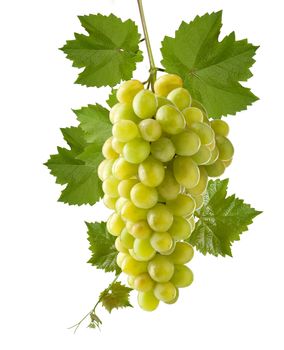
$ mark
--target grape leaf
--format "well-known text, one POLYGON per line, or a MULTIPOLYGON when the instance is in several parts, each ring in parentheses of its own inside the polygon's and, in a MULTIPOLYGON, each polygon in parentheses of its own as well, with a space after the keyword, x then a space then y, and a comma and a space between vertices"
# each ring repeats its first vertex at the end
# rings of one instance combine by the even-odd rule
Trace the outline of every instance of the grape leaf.
POLYGON ((123 285, 119 282, 113 282, 111 285, 100 294, 100 300, 102 304, 110 314, 114 308, 132 307, 132 306, 129 301, 129 293, 133 290, 123 285))
POLYGON ((142 61, 143 57, 139 47, 140 34, 136 25, 132 20, 123 21, 112 14, 108 16, 96 15, 78 16, 81 23, 89 35, 79 34, 75 33, 75 39, 68 41, 61 50, 67 55, 67 58, 73 61, 73 66, 79 68, 84 68, 82 72, 80 73, 76 82, 82 85, 99 87, 108 85, 113 87, 122 80, 126 80, 131 79, 133 71, 136 69, 136 63, 142 61))
POLYGON ((176 32, 174 38, 166 36, 163 41, 161 50, 163 57, 162 63, 167 72, 179 74, 184 80, 185 87, 189 90, 193 98, 201 102, 206 108, 211 118, 219 118, 223 115, 234 114, 237 112, 245 109, 258 99, 249 89, 241 85, 239 81, 247 81, 252 75, 250 68, 255 61, 253 58, 258 47, 252 45, 246 40, 236 41, 234 32, 230 34, 220 41, 218 40, 222 24, 222 11, 214 13, 206 14, 201 17, 197 16, 192 22, 188 23, 182 22, 179 28, 176 32))
POLYGON ((114 105, 118 103, 117 96, 116 98, 117 89, 112 89, 110 94, 108 100, 106 101, 110 108, 111 106, 111 109, 114 105))
POLYGON ((112 125, 109 119, 109 111, 97 103, 96 105, 89 105, 78 110, 74 110, 74 114, 75 113, 80 124, 81 129, 85 132, 85 137, 86 141, 90 143, 94 142, 98 144, 102 145, 107 138, 111 136, 112 125))
POLYGON ((197 215, 199 218, 194 231, 188 240, 193 245, 201 252, 205 255, 208 253, 216 256, 220 255, 224 256, 227 255, 232 256, 231 248, 232 242, 239 240, 242 233, 248 230, 248 225, 252 223, 254 218, 262 212, 256 210, 234 195, 227 197, 228 178, 225 180, 210 180, 208 186, 204 201, 204 205, 197 215))
POLYGON ((115 237, 110 234, 107 230, 105 221, 100 223, 86 223, 88 230, 88 240, 90 244, 90 249, 92 253, 92 257, 88 262, 99 269, 103 269, 107 272, 111 272, 115 271, 118 275, 121 271, 116 262, 116 259, 118 252, 115 247, 115 237))

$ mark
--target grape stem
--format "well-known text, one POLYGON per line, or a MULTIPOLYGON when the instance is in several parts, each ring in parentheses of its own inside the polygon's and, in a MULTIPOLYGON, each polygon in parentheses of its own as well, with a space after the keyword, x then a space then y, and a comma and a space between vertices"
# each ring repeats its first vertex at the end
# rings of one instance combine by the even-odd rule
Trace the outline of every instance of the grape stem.
POLYGON ((154 89, 154 84, 156 80, 157 73, 157 69, 155 65, 153 54, 151 46, 147 27, 144 10, 143 7, 142 0, 137 0, 140 16, 144 34, 144 37, 147 49, 149 59, 150 67, 150 77, 149 79, 152 90, 154 89))

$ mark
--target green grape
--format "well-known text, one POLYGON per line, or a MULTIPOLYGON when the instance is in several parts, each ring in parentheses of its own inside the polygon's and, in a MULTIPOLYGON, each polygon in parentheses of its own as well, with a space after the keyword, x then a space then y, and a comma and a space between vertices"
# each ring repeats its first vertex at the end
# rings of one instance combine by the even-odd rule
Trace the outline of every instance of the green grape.
POLYGON ((173 169, 174 175, 178 183, 186 188, 190 188, 194 187, 198 184, 200 177, 200 172, 198 167, 196 163, 189 157, 181 156, 179 156, 174 159, 173 165, 173 169))
POLYGON ((120 237, 117 237, 115 241, 115 246, 116 250, 122 253, 128 253, 128 249, 124 246, 123 242, 122 242, 120 237))
POLYGON ((216 142, 219 152, 219 159, 223 161, 226 161, 231 160, 234 154, 234 148, 230 140, 223 136, 217 136, 216 138, 216 142))
POLYGON ((188 127, 191 127, 192 123, 197 122, 203 122, 203 115, 202 111, 198 108, 194 107, 189 107, 185 109, 182 112, 184 116, 186 123, 188 127))
POLYGON ((154 289, 154 282, 151 278, 148 273, 144 273, 135 277, 133 284, 133 288, 140 292, 148 292, 154 289))
POLYGON ((108 218, 107 223, 107 229, 110 234, 114 236, 118 236, 122 233, 121 232, 125 226, 125 224, 121 217, 116 213, 114 213, 108 218))
POLYGON ((171 91, 175 89, 183 86, 183 82, 181 78, 177 75, 173 74, 166 74, 160 77, 155 81, 154 88, 155 93, 159 96, 166 97, 171 91))
POLYGON ((167 162, 171 160, 172 160, 175 155, 175 148, 172 142, 169 138, 163 137, 160 138, 160 139, 156 141, 151 143, 151 153, 154 157, 162 162, 167 162))
POLYGON ((214 120, 210 122, 211 127, 217 135, 218 135, 226 137, 229 133, 229 126, 225 121, 221 120, 214 120))
POLYGON ((134 289, 134 282, 136 277, 134 276, 128 276, 127 281, 128 284, 130 288, 134 289))
POLYGON ((120 180, 124 180, 132 177, 137 175, 138 170, 138 166, 139 165, 130 163, 127 161, 122 157, 121 157, 116 160, 115 161, 112 168, 112 172, 115 177, 120 180))
POLYGON ((174 273, 171 279, 171 281, 175 286, 179 288, 183 288, 189 286, 193 281, 193 274, 191 270, 187 266, 183 265, 175 265, 174 273))
POLYGON ((192 131, 188 130, 173 136, 172 137, 171 139, 174 145, 177 154, 181 156, 190 156, 196 154, 199 150, 201 143, 199 136, 192 131))
POLYGON ((133 247, 134 242, 134 238, 128 231, 126 227, 121 231, 120 237, 121 241, 127 249, 132 249, 133 247))
POLYGON ((219 159, 214 163, 214 164, 206 166, 205 168, 208 175, 208 176, 213 177, 218 177, 222 175, 225 171, 225 166, 223 162, 219 159))
POLYGON ((158 140, 162 134, 162 130, 160 125, 158 121, 154 119, 143 119, 139 124, 139 128, 142 138, 147 141, 152 142, 158 140))
POLYGON ((216 161, 219 157, 219 152, 218 147, 214 146, 216 147, 212 150, 210 159, 206 164, 206 165, 210 165, 216 162, 216 161))
POLYGON ((201 145, 200 149, 199 150, 196 154, 192 156, 192 158, 195 162, 196 164, 200 165, 204 165, 208 163, 211 159, 212 154, 210 150, 207 145, 201 145))
POLYGON ((173 239, 178 240, 183 240, 188 239, 192 232, 192 229, 190 223, 184 218, 180 216, 174 216, 173 224, 172 225, 168 231, 168 232, 172 237, 173 239))
POLYGON ((195 210, 196 206, 195 202, 193 198, 187 195, 183 194, 179 194, 176 199, 169 201, 167 201, 167 205, 171 212, 176 216, 184 216, 191 215, 195 210))
POLYGON ((130 199, 130 194, 131 190, 136 183, 138 183, 138 180, 136 179, 128 179, 126 180, 122 180, 118 185, 118 190, 119 196, 130 199))
POLYGON ((159 254, 166 256, 170 255, 173 251, 174 251, 176 242, 173 240, 173 244, 171 248, 172 249, 170 249, 166 251, 162 251, 164 252, 159 254))
POLYGON ((152 231, 147 221, 142 220, 132 224, 130 228, 129 226, 129 231, 134 238, 141 239, 145 239, 151 236, 152 231))
POLYGON ((195 211, 196 211, 202 208, 204 204, 204 195, 202 194, 198 195, 192 195, 192 196, 195 201, 196 205, 196 207, 195 211))
POLYGON ((168 256, 171 261, 176 265, 177 264, 182 265, 187 263, 192 260, 192 259, 194 255, 194 250, 192 246, 189 243, 185 242, 177 242, 175 248, 174 252, 172 254, 168 256))
POLYGON ((142 162, 149 156, 150 152, 150 143, 142 139, 135 139, 126 143, 123 149, 123 155, 125 159, 129 162, 134 164, 138 164, 142 162))
POLYGON ((151 245, 156 251, 162 254, 165 252, 167 252, 173 248, 174 242, 170 234, 166 232, 154 232, 150 239, 151 245))
POLYGON ((115 205, 117 200, 117 198, 111 197, 105 194, 103 198, 103 202, 107 208, 111 209, 115 209, 115 205))
POLYGON ((149 90, 142 90, 138 92, 134 98, 133 103, 133 107, 134 111, 139 118, 144 119, 150 118, 154 116, 156 114, 157 108, 157 100, 155 94, 149 90))
POLYGON ((211 143, 206 145, 206 146, 211 152, 215 149, 216 145, 215 137, 211 143))
POLYGON ((206 171, 204 167, 199 167, 200 174, 200 178, 198 184, 194 187, 189 189, 188 192, 191 194, 196 196, 204 193, 206 190, 208 182, 208 176, 206 171))
POLYGON ((158 109, 156 116, 156 120, 158 120, 161 125, 163 131, 169 134, 177 134, 181 132, 185 127, 185 120, 181 112, 173 106, 169 105, 164 105, 158 109))
POLYGON ((134 222, 145 219, 147 216, 147 210, 140 208, 136 207, 131 201, 128 201, 122 206, 121 211, 121 215, 123 219, 128 220, 134 222))
POLYGON ((158 96, 157 99, 158 104, 158 108, 162 107, 160 106, 169 105, 173 105, 173 103, 171 101, 164 97, 160 96, 158 96))
POLYGON ((145 185, 151 187, 156 187, 161 184, 164 178, 165 172, 165 170, 163 164, 158 160, 150 156, 139 165, 138 170, 138 175, 141 182, 145 185))
POLYGON ((201 110, 203 114, 203 120, 204 122, 209 124, 208 115, 207 111, 203 104, 198 101, 194 99, 193 98, 191 105, 193 107, 195 107, 201 110))
POLYGON ((116 260, 117 265, 121 268, 123 260, 128 256, 129 256, 128 254, 119 252, 117 255, 116 260))
POLYGON ((140 91, 144 89, 144 86, 140 81, 136 80, 130 80, 122 83, 117 92, 116 96, 119 102, 124 103, 132 103, 133 100, 136 94, 140 91))
POLYGON ((148 263, 135 260, 134 258, 128 255, 122 260, 121 267, 122 271, 128 275, 133 276, 137 276, 145 272, 147 272, 147 264, 148 263))
POLYGON ((145 311, 153 311, 157 308, 159 304, 159 300, 154 296, 153 291, 148 291, 150 292, 139 292, 138 295, 138 303, 141 308, 145 311))
POLYGON ((156 255, 148 264, 148 272, 150 276, 154 281, 163 283, 164 282, 168 282, 173 276, 175 268, 173 263, 166 257, 161 255, 156 255))
POLYGON ((187 219, 188 222, 191 226, 191 232, 193 232, 195 228, 195 222, 193 214, 191 217, 187 219))
POLYGON ((136 183, 138 184, 134 185, 132 189, 130 194, 132 202, 139 208, 148 209, 154 206, 158 201, 158 193, 156 189, 152 187, 145 186, 145 185, 141 183, 136 183))
POLYGON ((137 239, 137 237, 134 241, 133 250, 135 255, 139 261, 148 261, 152 259, 155 256, 156 252, 153 248, 148 238, 144 239, 137 239))
POLYGON ((101 181, 103 181, 107 179, 108 177, 112 175, 112 167, 115 160, 116 159, 105 159, 99 164, 98 169, 98 175, 101 181))
POLYGON ((119 180, 113 176, 111 176, 104 180, 102 185, 103 191, 106 194, 111 197, 115 198, 119 196, 118 192, 118 188, 119 180))
POLYGON ((191 128, 200 138, 202 146, 203 145, 207 145, 213 142, 215 134, 214 133, 213 129, 208 125, 204 123, 199 122, 195 122, 191 124, 191 128))
POLYGON ((184 88, 180 87, 173 90, 168 94, 167 98, 176 105, 179 110, 183 110, 191 105, 192 98, 188 90, 184 88))
POLYGON ((119 154, 121 154, 123 150, 123 148, 125 144, 124 142, 118 141, 118 139, 114 137, 112 139, 112 147, 115 152, 119 154))
POLYGON ((174 300, 175 300, 177 294, 177 290, 175 286, 170 282, 165 282, 167 283, 157 283, 154 289, 154 294, 157 299, 164 302, 168 303, 173 301, 174 300))
POLYGON ((169 209, 164 205, 162 204, 156 204, 156 206, 155 206, 148 211, 147 216, 147 220, 149 225, 154 231, 159 232, 167 232, 167 231, 171 226, 173 222, 173 216, 169 209))
POLYGON ((112 147, 112 137, 111 137, 107 139, 103 145, 102 149, 102 153, 104 157, 104 158, 109 159, 114 159, 118 158, 119 154, 117 152, 116 153, 112 147))
POLYGON ((174 287, 176 288, 176 296, 173 300, 169 302, 164 302, 167 304, 173 304, 178 300, 179 296, 179 292, 178 288, 174 287))
POLYGON ((223 163, 225 166, 226 167, 230 166, 232 162, 232 159, 225 161, 223 161, 223 163))
POLYGON ((111 123, 113 124, 121 120, 130 120, 136 123, 140 120, 139 119, 134 112, 131 104, 123 103, 119 103, 112 107, 112 108, 109 115, 111 123))
POLYGON ((176 180, 173 174, 170 170, 166 169, 165 172, 164 180, 163 181, 157 188, 159 195, 165 200, 171 200, 176 198, 180 191, 180 185, 176 180))
POLYGON ((137 126, 133 121, 129 120, 120 120, 113 125, 112 129, 112 133, 115 138, 119 141, 125 143, 134 139, 139 135, 139 131, 137 126))
POLYGON ((123 205, 129 200, 123 197, 121 197, 117 199, 115 205, 115 209, 118 214, 120 214, 120 212, 123 206, 123 205))

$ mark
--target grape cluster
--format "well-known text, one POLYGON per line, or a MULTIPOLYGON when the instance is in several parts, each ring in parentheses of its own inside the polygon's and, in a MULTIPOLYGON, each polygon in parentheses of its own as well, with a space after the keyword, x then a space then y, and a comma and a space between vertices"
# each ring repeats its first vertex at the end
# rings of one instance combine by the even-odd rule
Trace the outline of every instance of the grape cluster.
POLYGON ((128 276, 128 285, 138 291, 138 302, 142 309, 149 311, 156 309, 160 301, 171 304, 178 299, 178 288, 188 287, 193 282, 193 272, 185 265, 193 258, 193 247, 185 241, 192 233, 195 225, 194 212, 202 207, 204 194, 209 177, 220 176, 232 160, 234 149, 227 137, 229 130, 228 125, 222 120, 209 121, 204 107, 196 101, 192 100, 190 93, 184 88, 182 79, 178 75, 167 74, 160 77, 155 83, 153 92, 144 88, 141 82, 134 80, 124 82, 117 91, 118 103, 111 109, 109 117, 113 125, 112 135, 105 143, 102 150, 104 158, 98 169, 99 178, 103 181, 104 202, 107 207, 114 210, 107 223, 108 232, 116 237, 115 245, 118 251, 117 263, 128 276))

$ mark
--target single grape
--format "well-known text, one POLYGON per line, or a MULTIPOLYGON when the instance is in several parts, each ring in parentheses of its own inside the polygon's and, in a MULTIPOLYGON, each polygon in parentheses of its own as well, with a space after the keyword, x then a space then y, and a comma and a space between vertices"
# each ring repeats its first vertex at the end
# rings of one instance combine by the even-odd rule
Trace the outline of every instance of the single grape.
POLYGON ((215 146, 215 147, 211 152, 211 156, 209 160, 206 164, 206 165, 210 165, 216 162, 216 161, 219 157, 219 151, 217 146, 215 146))
POLYGON ((135 260, 134 258, 128 255, 122 260, 121 267, 122 271, 128 275, 133 276, 137 276, 143 273, 147 272, 147 264, 148 263, 135 260))
POLYGON ((223 163, 225 166, 226 167, 230 166, 232 162, 232 159, 225 161, 223 161, 223 163))
POLYGON ((181 156, 179 156, 174 159, 173 165, 173 169, 174 175, 178 183, 186 188, 191 188, 195 187, 198 183, 200 178, 200 172, 198 167, 196 163, 189 157, 181 156))
POLYGON ((125 143, 134 139, 139 135, 139 131, 137 126, 133 121, 129 120, 120 120, 113 125, 112 129, 112 133, 115 138, 119 141, 125 143))
POLYGON ((154 289, 154 294, 157 299, 164 302, 168 303, 172 301, 176 298, 177 292, 177 290, 175 286, 170 282, 165 282, 167 283, 157 283, 154 289))
POLYGON ((154 206, 158 201, 158 193, 156 189, 156 188, 145 186, 145 185, 141 183, 136 183, 138 184, 134 185, 132 189, 130 194, 132 202, 139 208, 148 209, 154 206))
POLYGON ((178 288, 174 287, 176 288, 176 297, 172 300, 169 302, 164 302, 167 304, 173 304, 178 300, 179 296, 179 292, 178 288))
POLYGON ((143 119, 139 124, 139 128, 142 138, 147 141, 152 142, 157 140, 161 137, 162 133, 162 129, 159 122, 157 120, 153 119, 143 119))
POLYGON ((160 96, 166 97, 171 91, 179 87, 183 87, 183 82, 181 78, 177 75, 173 74, 167 74, 162 76, 157 79, 154 85, 154 90, 157 95, 160 96))
POLYGON ((129 256, 128 254, 119 252, 117 255, 116 260, 117 265, 121 268, 123 260, 128 256, 129 256))
POLYGON ((191 129, 200 137, 201 143, 202 145, 206 145, 211 143, 214 141, 214 137, 215 135, 213 129, 208 125, 204 123, 199 122, 195 122, 191 124, 191 129))
POLYGON ((154 248, 152 246, 149 239, 148 238, 144 239, 137 239, 137 237, 134 241, 133 250, 135 254, 135 255, 139 261, 148 261, 152 259, 155 256, 156 252, 154 248))
POLYGON ((123 180, 119 182, 118 186, 118 190, 119 196, 130 199, 130 194, 131 190, 136 183, 138 183, 138 180, 136 179, 126 179, 128 180, 123 180))
POLYGON ((202 111, 198 108, 194 107, 187 107, 189 108, 185 108, 182 112, 184 116, 186 123, 188 127, 191 127, 192 123, 197 122, 203 122, 203 115, 202 111))
POLYGON ((231 160, 234 154, 234 148, 230 140, 223 136, 216 136, 216 142, 219 152, 219 159, 223 161, 226 161, 231 160))
POLYGON ((138 303, 141 308, 145 311, 153 311, 157 308, 159 304, 159 300, 154 296, 153 291, 148 291, 150 292, 139 292, 138 295, 138 303))
POLYGON ((173 90, 168 94, 167 98, 176 105, 179 110, 183 110, 191 105, 192 98, 188 90, 184 88, 180 87, 173 90))
POLYGON ((133 284, 133 288, 140 292, 148 292, 154 289, 154 282, 151 278, 148 273, 144 273, 134 278, 133 284))
POLYGON ((159 282, 168 282, 173 276, 175 268, 173 263, 166 257, 161 255, 156 255, 148 264, 148 272, 150 276, 154 281, 159 282))
POLYGON ((175 240, 184 240, 190 237, 190 236, 192 232, 192 228, 189 222, 184 218, 180 216, 174 216, 173 223, 168 232, 175 240))
POLYGON ((226 137, 229 133, 229 126, 225 121, 218 119, 220 120, 214 120, 210 122, 210 124, 215 133, 218 135, 226 137))
POLYGON ((183 288, 189 286, 193 281, 193 274, 191 270, 187 266, 183 265, 175 265, 174 273, 171 279, 171 281, 175 286, 179 288, 183 288))
POLYGON ((219 159, 214 163, 214 164, 206 166, 205 168, 208 175, 208 176, 213 177, 218 177, 222 175, 225 171, 225 166, 223 162, 219 159))
POLYGON ((174 252, 168 256, 169 258, 175 265, 178 264, 182 265, 187 263, 192 260, 192 259, 194 255, 194 250, 192 246, 189 243, 185 242, 177 242, 175 248, 174 252))
POLYGON ((195 210, 196 206, 195 202, 193 198, 185 194, 179 194, 176 199, 169 201, 167 201, 167 206, 173 214, 173 215, 180 216, 184 216, 191 215, 195 210))
POLYGON ((117 152, 116 153, 112 147, 112 137, 111 137, 107 139, 103 145, 102 149, 102 153, 104 157, 104 158, 109 159, 114 159, 118 158, 119 154, 117 152))
POLYGON ((119 88, 116 95, 119 102, 124 103, 132 103, 133 100, 135 96, 140 91, 144 89, 144 87, 142 83, 140 81, 136 80, 130 80, 122 83, 119 88))
POLYGON ((128 220, 134 222, 145 219, 147 216, 147 210, 140 208, 136 207, 131 201, 128 201, 122 206, 121 211, 121 215, 123 219, 128 220))
POLYGON ((121 241, 127 249, 132 249, 133 247, 134 242, 134 238, 128 231, 126 227, 121 231, 120 237, 121 241))
POLYGON ((137 238, 138 239, 145 239, 151 236, 152 231, 147 221, 143 220, 133 223, 129 229, 129 231, 133 237, 137 238))
POLYGON ((174 145, 177 154, 181 156, 191 156, 197 153, 198 152, 201 145, 201 142, 199 136, 191 130, 187 130, 171 137, 171 139, 174 145))
POLYGON ((208 176, 206 171, 204 167, 199 167, 200 174, 200 178, 198 184, 194 187, 190 188, 188 191, 189 193, 194 195, 196 196, 204 193, 206 190, 208 182, 208 176))
POLYGON ((166 169, 164 179, 163 181, 157 188, 159 195, 165 200, 171 200, 176 198, 180 191, 180 185, 176 180, 173 174, 170 170, 166 169))
POLYGON ((172 142, 169 138, 163 137, 160 138, 160 139, 156 141, 151 143, 151 153, 154 157, 162 162, 167 162, 174 158, 175 152, 175 148, 172 142))
POLYGON ((119 180, 113 176, 109 176, 106 180, 104 180, 102 185, 103 191, 106 194, 111 197, 115 198, 119 196, 118 189, 119 180))
POLYGON ((107 229, 110 234, 114 236, 118 236, 122 233, 121 232, 125 226, 125 224, 121 217, 116 213, 114 213, 108 218, 107 223, 107 229))
POLYGON ((121 120, 130 120, 136 123, 140 120, 139 119, 134 112, 134 111, 131 104, 123 103, 119 103, 112 107, 112 108, 109 115, 111 123, 113 124, 121 120))
POLYGON ((133 108, 135 113, 139 118, 144 119, 150 118, 154 116, 156 114, 158 103, 157 105, 157 100, 155 94, 149 90, 142 90, 138 92, 134 98, 133 103, 133 108))
POLYGON ((112 172, 115 177, 120 180, 124 180, 132 177, 137 175, 138 171, 138 165, 136 164, 130 163, 127 161, 122 157, 121 157, 116 160, 115 161, 112 168, 112 172))
POLYGON ((129 200, 123 197, 119 197, 116 201, 115 205, 115 209, 118 214, 120 214, 121 210, 123 206, 123 205, 129 200))
POLYGON ((150 156, 139 165, 138 170, 138 175, 141 182, 145 185, 151 187, 156 187, 161 184, 164 178, 165 172, 163 164, 158 160, 150 156))
POLYGON ((195 162, 196 164, 200 165, 204 165, 210 162, 212 154, 212 153, 208 147, 207 145, 201 145, 201 146, 198 152, 192 156, 192 158, 195 162))
POLYGON ((117 200, 117 198, 111 197, 105 194, 103 198, 103 202, 107 208, 111 209, 115 209, 115 205, 117 200))
POLYGON ((121 154, 123 150, 123 148, 125 144, 125 143, 118 140, 117 138, 113 137, 112 140, 112 147, 115 152, 119 154, 121 154))
POLYGON ((128 253, 128 250, 124 245, 120 238, 121 237, 117 237, 115 241, 115 247, 118 252, 124 253, 128 253))
POLYGON ((207 123, 208 124, 209 124, 208 115, 207 111, 203 104, 198 101, 194 99, 192 99, 191 107, 195 107, 202 111, 203 115, 203 121, 207 123))
POLYGON ((151 245, 154 249, 155 250, 161 254, 162 254, 165 252, 167 252, 173 248, 174 242, 170 234, 166 232, 154 232, 151 237, 150 240, 151 245))
POLYGON ((148 211, 147 216, 147 220, 149 225, 154 231, 159 232, 167 232, 167 231, 171 226, 173 222, 173 216, 169 209, 168 209, 166 205, 160 204, 156 204, 156 206, 155 206, 148 211))
POLYGON ((156 116, 156 120, 158 120, 161 125, 163 131, 167 133, 172 135, 180 133, 185 127, 185 120, 183 115, 176 107, 169 105, 164 105, 158 109, 156 116))
POLYGON ((149 156, 150 152, 150 143, 142 139, 135 139, 126 143, 123 149, 123 155, 125 159, 129 162, 134 164, 138 164, 142 162, 149 156))
POLYGON ((99 164, 98 169, 98 175, 101 181, 103 181, 107 179, 108 177, 112 175, 112 168, 113 164, 115 161, 115 159, 105 159, 99 164))

